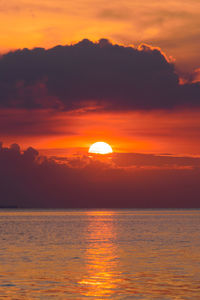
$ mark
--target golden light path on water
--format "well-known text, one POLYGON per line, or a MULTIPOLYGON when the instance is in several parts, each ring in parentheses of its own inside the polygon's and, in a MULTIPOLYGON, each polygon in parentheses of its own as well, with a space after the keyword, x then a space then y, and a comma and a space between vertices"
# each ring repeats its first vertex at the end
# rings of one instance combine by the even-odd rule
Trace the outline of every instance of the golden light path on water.
POLYGON ((101 299, 105 296, 109 296, 112 297, 112 293, 117 289, 117 286, 120 281, 120 274, 117 268, 117 259, 115 237, 116 233, 113 223, 113 218, 114 212, 101 212, 97 214, 97 212, 88 212, 87 215, 89 216, 90 220, 87 233, 89 235, 85 238, 89 241, 88 247, 86 251, 86 260, 88 261, 86 274, 83 279, 79 282, 83 287, 82 291, 83 295, 88 296, 95 297, 95 299, 101 299), (108 219, 106 218, 109 217, 109 222, 104 222, 108 219))

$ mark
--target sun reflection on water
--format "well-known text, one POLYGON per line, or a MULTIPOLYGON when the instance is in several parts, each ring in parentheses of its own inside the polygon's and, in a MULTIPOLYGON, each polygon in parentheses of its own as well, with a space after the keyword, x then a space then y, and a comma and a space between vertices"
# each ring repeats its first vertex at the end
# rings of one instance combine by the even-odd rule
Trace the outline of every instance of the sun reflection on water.
POLYGON ((118 262, 117 257, 116 235, 114 223, 114 212, 109 212, 88 212, 89 217, 89 221, 86 239, 89 241, 88 247, 85 254, 86 260, 86 265, 87 271, 84 277, 79 283, 82 287, 82 294, 85 296, 92 296, 96 299, 101 299, 108 294, 110 298, 114 292, 116 292, 117 287, 120 280, 120 273, 117 266, 118 262), (106 215, 106 221, 104 220, 106 215))

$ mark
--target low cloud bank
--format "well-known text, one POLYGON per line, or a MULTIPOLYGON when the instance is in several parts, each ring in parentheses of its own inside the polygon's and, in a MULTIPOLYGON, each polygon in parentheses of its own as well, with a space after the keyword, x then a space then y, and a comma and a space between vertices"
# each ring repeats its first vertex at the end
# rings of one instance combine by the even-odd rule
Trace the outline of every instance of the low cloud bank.
POLYGON ((40 157, 38 152, 31 147, 24 151, 20 151, 20 147, 16 144, 11 145, 8 149, 1 144, 0 149, 0 187, 1 193, 0 206, 7 206, 14 205, 23 208, 110 208, 132 207, 134 208, 187 208, 200 207, 200 187, 199 183, 200 173, 200 158, 182 158, 154 156, 136 154, 122 155, 118 154, 111 159, 105 159, 105 160, 86 157, 67 158, 65 159, 40 157))

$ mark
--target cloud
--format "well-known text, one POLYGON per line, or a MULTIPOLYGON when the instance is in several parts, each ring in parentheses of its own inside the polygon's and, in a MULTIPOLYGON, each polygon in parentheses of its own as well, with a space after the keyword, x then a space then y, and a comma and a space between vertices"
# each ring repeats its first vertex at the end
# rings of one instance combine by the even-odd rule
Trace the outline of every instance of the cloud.
POLYGON ((132 167, 141 168, 149 168, 170 169, 196 169, 200 168, 200 158, 198 157, 177 156, 167 155, 162 155, 134 153, 114 153, 113 156, 113 163, 120 167, 124 167, 128 168, 132 167))
POLYGON ((116 9, 104 9, 100 11, 97 15, 97 17, 101 19, 112 20, 121 20, 123 21, 133 17, 134 16, 130 14, 130 10, 120 7, 122 8, 116 9))
POLYGON ((83 40, 77 44, 65 46, 59 46, 46 50, 42 48, 28 49, 19 50, 3 55, 0 60, 0 106, 8 108, 24 108, 26 109, 47 108, 67 110, 79 109, 85 107, 89 107, 95 110, 101 108, 109 110, 152 109, 170 109, 178 106, 191 107, 200 105, 200 86, 199 82, 183 84, 179 84, 179 78, 175 71, 174 66, 158 48, 153 48, 147 45, 142 45, 138 48, 121 46, 111 44, 107 39, 101 39, 98 43, 94 43, 88 40, 83 40))
POLYGON ((200 173, 199 158, 183 158, 179 159, 171 157, 148 156, 136 154, 114 158, 114 161, 105 160, 107 161, 87 157, 73 158, 67 158, 62 161, 39 156, 38 151, 30 147, 22 152, 17 144, 13 144, 8 148, 0 144, 0 187, 1 193, 0 206, 4 206, 15 205, 21 207, 51 208, 112 207, 142 207, 140 208, 155 207, 200 207, 199 197, 200 189, 198 180, 200 173), (154 165, 160 166, 158 168, 141 168, 148 164, 149 160, 154 165), (128 165, 135 166, 135 168, 127 168, 124 165, 124 159, 128 159, 128 165), (194 165, 190 168, 174 168, 175 163, 179 166, 194 165), (170 168, 161 168, 167 163, 170 168), (116 159, 121 160, 120 166, 116 159))
POLYGON ((25 136, 27 137, 52 136, 52 135, 57 136, 64 134, 68 136, 72 135, 76 135, 76 132, 72 130, 71 121, 69 120, 69 116, 65 115, 64 124, 62 124, 62 120, 63 118, 62 114, 56 115, 55 111, 47 110, 36 110, 32 111, 12 109, 0 109, 0 133, 1 137, 25 136), (61 129, 61 124, 63 125, 61 129))

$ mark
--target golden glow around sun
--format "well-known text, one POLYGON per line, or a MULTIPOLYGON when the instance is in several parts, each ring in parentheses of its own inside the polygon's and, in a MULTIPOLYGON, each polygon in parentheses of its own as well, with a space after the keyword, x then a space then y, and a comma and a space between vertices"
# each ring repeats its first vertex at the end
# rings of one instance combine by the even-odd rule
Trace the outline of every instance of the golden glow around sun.
POLYGON ((108 154, 113 152, 113 151, 110 145, 104 142, 97 142, 93 144, 92 144, 89 149, 89 153, 102 154, 108 154))

